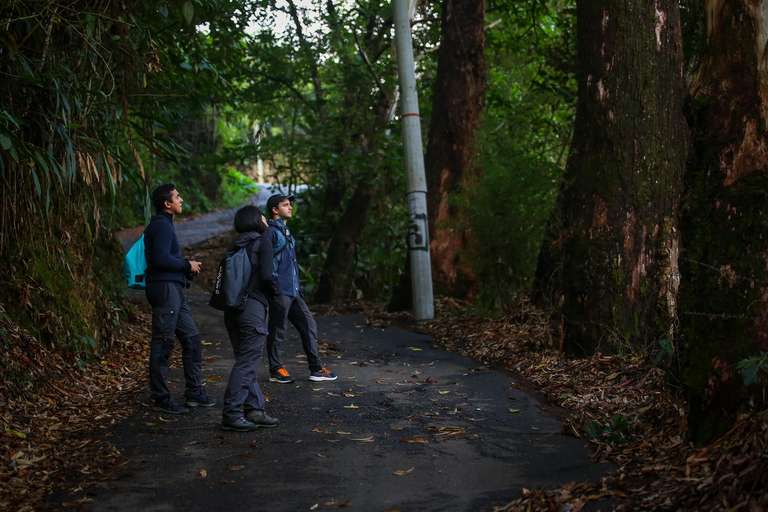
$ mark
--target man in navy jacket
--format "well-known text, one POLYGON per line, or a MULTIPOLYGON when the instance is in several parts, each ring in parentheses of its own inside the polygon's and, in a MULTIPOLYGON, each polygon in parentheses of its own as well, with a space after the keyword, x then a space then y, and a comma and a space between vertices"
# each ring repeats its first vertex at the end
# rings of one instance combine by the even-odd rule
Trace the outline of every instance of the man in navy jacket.
POLYGON ((183 293, 188 277, 200 273, 201 262, 182 260, 180 248, 173 223, 174 216, 181 213, 183 201, 173 183, 158 186, 152 193, 152 201, 157 213, 151 220, 144 233, 145 251, 147 263, 146 286, 146 297, 153 309, 149 369, 150 392, 154 410, 174 414, 189 414, 189 407, 209 407, 215 404, 215 400, 208 397, 202 389, 201 374, 202 349, 200 336, 183 293), (173 350, 175 337, 179 339, 182 349, 182 358, 185 381, 185 399, 186 407, 173 401, 167 384, 168 360, 173 350))
POLYGON ((284 339, 288 320, 292 323, 300 335, 304 351, 307 357, 311 381, 328 381, 337 379, 337 375, 327 370, 319 355, 317 343, 318 338, 316 322, 303 299, 303 293, 299 281, 299 271, 295 251, 295 242, 286 224, 286 220, 292 217, 292 201, 295 197, 276 194, 268 199, 266 211, 269 216, 269 236, 272 243, 274 272, 277 274, 278 294, 270 303, 269 322, 269 333, 267 339, 267 349, 270 373, 270 382, 290 383, 296 380, 290 375, 282 361, 280 347, 284 339))

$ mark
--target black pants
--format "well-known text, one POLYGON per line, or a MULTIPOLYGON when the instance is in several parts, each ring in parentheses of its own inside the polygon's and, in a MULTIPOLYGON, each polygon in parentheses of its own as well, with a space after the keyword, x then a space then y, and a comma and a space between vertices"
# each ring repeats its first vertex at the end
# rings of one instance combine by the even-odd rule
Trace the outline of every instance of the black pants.
POLYGON ((182 285, 170 282, 153 282, 146 285, 145 293, 148 301, 153 308, 152 321, 152 336, 150 348, 149 375, 151 398, 158 402, 170 399, 170 391, 167 384, 168 360, 174 347, 175 336, 179 339, 182 349, 182 358, 185 381, 185 396, 192 399, 201 393, 201 339, 182 291, 182 285))

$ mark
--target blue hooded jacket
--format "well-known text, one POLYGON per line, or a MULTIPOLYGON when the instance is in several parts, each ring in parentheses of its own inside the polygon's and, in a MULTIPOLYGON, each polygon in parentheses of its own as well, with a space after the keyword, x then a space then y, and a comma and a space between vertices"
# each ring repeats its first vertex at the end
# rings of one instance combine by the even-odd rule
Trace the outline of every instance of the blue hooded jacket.
POLYGON ((279 294, 294 297, 299 297, 303 295, 300 284, 299 277, 299 272, 295 249, 295 241, 283 219, 268 220, 270 242, 272 242, 274 271, 277 279, 279 294))

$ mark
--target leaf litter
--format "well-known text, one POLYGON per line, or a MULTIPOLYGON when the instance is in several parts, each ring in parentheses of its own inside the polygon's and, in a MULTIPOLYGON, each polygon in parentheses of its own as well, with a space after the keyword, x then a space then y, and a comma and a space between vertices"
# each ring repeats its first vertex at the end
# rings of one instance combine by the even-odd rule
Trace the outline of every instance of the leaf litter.
MULTIPOLYGON (((43 508, 54 492, 85 491, 90 486, 99 485, 109 472, 128 462, 109 439, 109 426, 127 417, 136 409, 131 400, 144 385, 142 376, 147 364, 148 316, 140 313, 135 321, 123 325, 122 341, 97 359, 71 363, 44 347, 38 340, 4 318, 0 318, 0 329, 5 339, 2 357, 6 364, 0 366, 0 453, 3 462, 0 468, 0 510, 31 510, 43 508), (29 378, 20 383, 17 377, 19 365, 29 378)), ((63 504, 73 506, 91 500, 84 498, 63 504)))

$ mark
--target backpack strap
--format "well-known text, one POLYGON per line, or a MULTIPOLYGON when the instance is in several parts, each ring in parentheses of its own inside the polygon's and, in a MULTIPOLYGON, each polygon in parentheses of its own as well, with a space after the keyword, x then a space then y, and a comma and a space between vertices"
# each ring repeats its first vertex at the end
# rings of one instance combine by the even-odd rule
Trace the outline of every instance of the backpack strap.
POLYGON ((273 246, 273 269, 275 273, 277 273, 277 269, 282 259, 282 252, 291 242, 291 237, 287 233, 284 225, 273 220, 269 220, 268 225, 275 228, 278 232, 277 242, 273 246))
MULTIPOLYGON (((257 278, 258 274, 258 268, 256 272, 252 270, 247 290, 249 296, 253 291, 255 287, 255 282, 257 278)), ((255 246, 259 243, 261 235, 259 235, 251 241, 246 245, 246 249, 250 261, 250 256, 253 251, 254 246, 255 246)))

